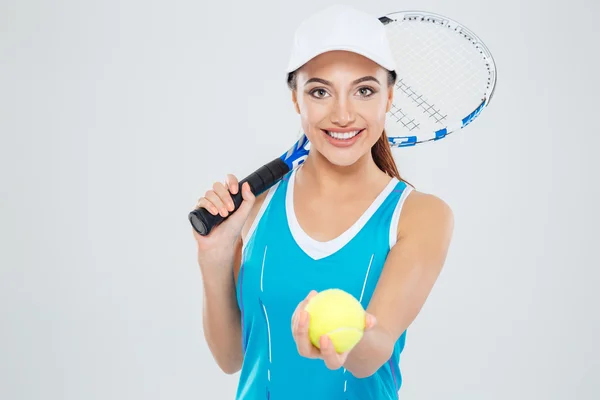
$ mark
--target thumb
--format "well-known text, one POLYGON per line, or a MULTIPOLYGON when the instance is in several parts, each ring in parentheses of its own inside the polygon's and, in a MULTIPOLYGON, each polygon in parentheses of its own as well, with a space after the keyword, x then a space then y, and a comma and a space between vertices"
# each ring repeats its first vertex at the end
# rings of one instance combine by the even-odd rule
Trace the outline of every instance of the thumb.
POLYGON ((248 217, 253 206, 255 201, 255 197, 250 188, 249 184, 245 181, 241 188, 242 198, 242 202, 238 208, 229 218, 231 220, 235 220, 234 224, 243 223, 248 217))
POLYGON ((374 315, 367 313, 366 312, 365 319, 365 330, 368 330, 373 328, 377 323, 376 317, 374 315))

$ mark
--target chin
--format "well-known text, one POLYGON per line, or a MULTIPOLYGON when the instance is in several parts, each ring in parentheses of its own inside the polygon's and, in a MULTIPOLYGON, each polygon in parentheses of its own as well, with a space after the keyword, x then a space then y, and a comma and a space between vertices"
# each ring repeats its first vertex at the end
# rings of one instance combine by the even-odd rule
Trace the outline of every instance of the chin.
POLYGON ((327 143, 319 143, 316 149, 321 155, 324 158, 331 164, 340 167, 347 167, 355 164, 371 151, 371 147, 366 143, 358 143, 351 147, 342 149, 332 146, 327 143))
POLYGON ((343 155, 339 154, 334 154, 337 152, 329 153, 331 152, 326 152, 321 154, 333 165, 340 167, 348 167, 353 165, 363 157, 365 153, 357 154, 347 154, 343 155))

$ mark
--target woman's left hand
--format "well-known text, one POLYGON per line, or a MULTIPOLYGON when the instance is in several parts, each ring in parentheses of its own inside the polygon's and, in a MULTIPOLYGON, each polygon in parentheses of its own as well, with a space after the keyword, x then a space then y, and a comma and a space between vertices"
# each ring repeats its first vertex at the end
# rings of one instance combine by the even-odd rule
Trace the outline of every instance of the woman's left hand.
MULTIPOLYGON (((305 308, 309 300, 317 294, 313 289, 304 300, 299 303, 292 317, 292 332, 299 354, 304 357, 314 359, 323 359, 327 367, 333 370, 341 368, 345 363, 348 356, 349 352, 337 353, 332 342, 327 335, 320 336, 320 349, 313 345, 309 337, 309 315, 305 308)), ((366 313, 365 332, 375 326, 376 322, 374 315, 366 313)))

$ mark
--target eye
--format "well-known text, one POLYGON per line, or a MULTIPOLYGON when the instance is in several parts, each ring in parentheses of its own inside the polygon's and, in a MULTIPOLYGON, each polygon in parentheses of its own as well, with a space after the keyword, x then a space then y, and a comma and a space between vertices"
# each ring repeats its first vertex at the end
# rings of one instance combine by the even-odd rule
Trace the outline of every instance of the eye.
POLYGON ((375 93, 375 92, 372 88, 368 87, 361 87, 358 91, 361 96, 364 97, 368 97, 375 93))
POLYGON ((326 90, 322 88, 317 88, 310 91, 310 93, 313 97, 319 98, 323 98, 327 96, 328 94, 326 90))

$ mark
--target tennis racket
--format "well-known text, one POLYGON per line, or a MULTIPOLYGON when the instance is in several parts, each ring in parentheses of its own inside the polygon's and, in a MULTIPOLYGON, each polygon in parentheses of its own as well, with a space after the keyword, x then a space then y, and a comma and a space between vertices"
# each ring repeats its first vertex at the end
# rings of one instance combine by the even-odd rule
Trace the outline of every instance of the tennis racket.
MULTIPOLYGON (((490 52, 480 39, 463 25, 449 18, 433 13, 418 11, 405 11, 387 14, 379 19, 385 27, 391 49, 397 65, 397 80, 394 90, 394 101, 386 119, 386 133, 392 148, 407 147, 427 142, 440 140, 470 124, 491 101, 496 84, 496 65, 490 52)), ((310 143, 303 133, 299 140, 286 152, 240 181, 240 188, 244 181, 248 183, 255 196, 267 190, 281 179, 291 170, 302 164, 310 152, 310 143)), ((201 235, 208 235, 212 229, 226 218, 219 215, 213 215, 202 207, 189 213, 188 218, 196 231, 201 235)), ((233 196, 234 213, 242 202, 241 190, 233 196)))

